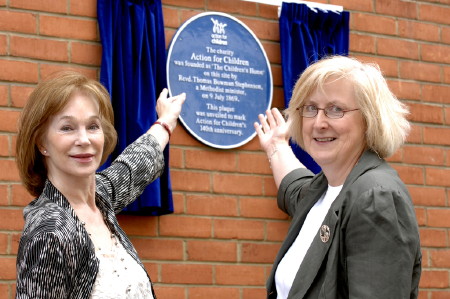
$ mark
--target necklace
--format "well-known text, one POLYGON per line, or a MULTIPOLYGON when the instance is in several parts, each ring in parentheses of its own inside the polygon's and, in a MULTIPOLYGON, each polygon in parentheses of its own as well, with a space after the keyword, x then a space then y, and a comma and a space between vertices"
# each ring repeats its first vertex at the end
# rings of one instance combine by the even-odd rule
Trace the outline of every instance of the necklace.
MULTIPOLYGON (((89 237, 94 245, 95 250, 98 251, 102 251, 102 246, 99 244, 102 243, 98 240, 101 238, 95 236, 90 232, 86 226, 86 223, 83 221, 81 221, 81 223, 85 229, 88 234, 89 237)), ((117 247, 118 243, 117 237, 116 237, 114 233, 110 233, 110 238, 111 240, 108 245, 109 249, 110 253, 114 251, 114 247, 117 247)), ((106 250, 107 252, 108 250, 108 249, 106 250)))

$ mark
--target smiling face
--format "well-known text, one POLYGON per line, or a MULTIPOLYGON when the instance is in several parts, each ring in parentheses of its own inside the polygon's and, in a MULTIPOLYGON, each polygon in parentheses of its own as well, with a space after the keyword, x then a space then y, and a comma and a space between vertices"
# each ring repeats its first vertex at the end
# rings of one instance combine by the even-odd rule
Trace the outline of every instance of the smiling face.
MULTIPOLYGON (((363 117, 359 110, 346 112, 342 118, 334 119, 329 118, 325 115, 323 110, 319 110, 317 115, 312 118, 302 117, 302 136, 305 149, 324 171, 349 172, 356 163, 364 150, 366 145, 365 138, 365 125, 363 117)), ((342 78, 331 77, 323 84, 323 88, 317 88, 303 104, 306 105, 314 105, 319 108, 324 108, 332 106, 336 106, 344 110, 350 110, 359 108, 356 101, 352 84, 349 80, 342 78)))
POLYGON ((42 144, 38 147, 45 158, 49 180, 53 180, 87 178, 94 175, 100 164, 102 156, 104 143, 104 135, 101 124, 99 113, 99 107, 96 101, 91 98, 79 93, 75 93, 71 98, 63 110, 50 118, 48 123, 46 132, 42 139, 42 144))

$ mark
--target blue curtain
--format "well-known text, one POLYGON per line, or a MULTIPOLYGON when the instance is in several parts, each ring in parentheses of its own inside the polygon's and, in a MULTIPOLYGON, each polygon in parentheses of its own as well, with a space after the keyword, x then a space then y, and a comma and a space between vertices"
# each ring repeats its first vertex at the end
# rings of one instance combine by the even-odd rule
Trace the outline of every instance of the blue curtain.
MULTIPOLYGON (((148 130, 157 118, 157 114, 155 108, 157 97, 163 88, 167 86, 166 77, 166 56, 162 8, 160 0, 98 0, 97 4, 99 28, 102 45, 102 56, 100 82, 107 88, 111 95, 112 104, 115 112, 115 126, 118 133, 118 144, 116 150, 102 168, 106 167, 127 146, 148 130)), ((160 215, 174 212, 169 171, 168 167, 169 151, 167 146, 164 152, 166 164, 164 172, 162 176, 146 188, 143 194, 131 205, 125 209, 123 213, 146 215, 160 215)))
MULTIPOLYGON (((348 55, 349 47, 349 12, 344 11, 339 13, 331 11, 327 11, 316 8, 310 8, 305 4, 287 3, 283 2, 279 22, 282 68, 282 74, 284 93, 285 106, 287 107, 289 103, 295 83, 303 71, 312 63, 326 56, 333 55, 348 55)), ((320 168, 310 156, 295 144, 291 144, 297 157, 304 165, 315 173, 320 172, 320 168)))

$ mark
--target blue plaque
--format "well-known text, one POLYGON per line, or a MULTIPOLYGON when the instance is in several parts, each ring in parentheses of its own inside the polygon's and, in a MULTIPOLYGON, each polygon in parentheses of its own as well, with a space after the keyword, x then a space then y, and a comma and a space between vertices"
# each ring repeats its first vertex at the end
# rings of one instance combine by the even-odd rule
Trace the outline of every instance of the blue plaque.
POLYGON ((210 12, 197 15, 190 19, 181 26, 174 36, 168 51, 167 68, 167 79, 170 95, 186 92, 187 98, 180 116, 181 122, 193 136, 208 146, 224 149, 236 148, 250 141, 256 134, 253 124, 257 119, 258 114, 263 113, 271 106, 273 90, 271 68, 265 52, 256 36, 247 26, 237 19, 224 13, 210 12))

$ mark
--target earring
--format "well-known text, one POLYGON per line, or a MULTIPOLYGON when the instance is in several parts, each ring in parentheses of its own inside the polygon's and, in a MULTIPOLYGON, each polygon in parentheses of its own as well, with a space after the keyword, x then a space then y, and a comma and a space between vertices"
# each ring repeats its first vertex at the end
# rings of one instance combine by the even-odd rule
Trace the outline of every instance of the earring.
POLYGON ((46 154, 47 154, 47 150, 44 150, 43 153, 46 154))

